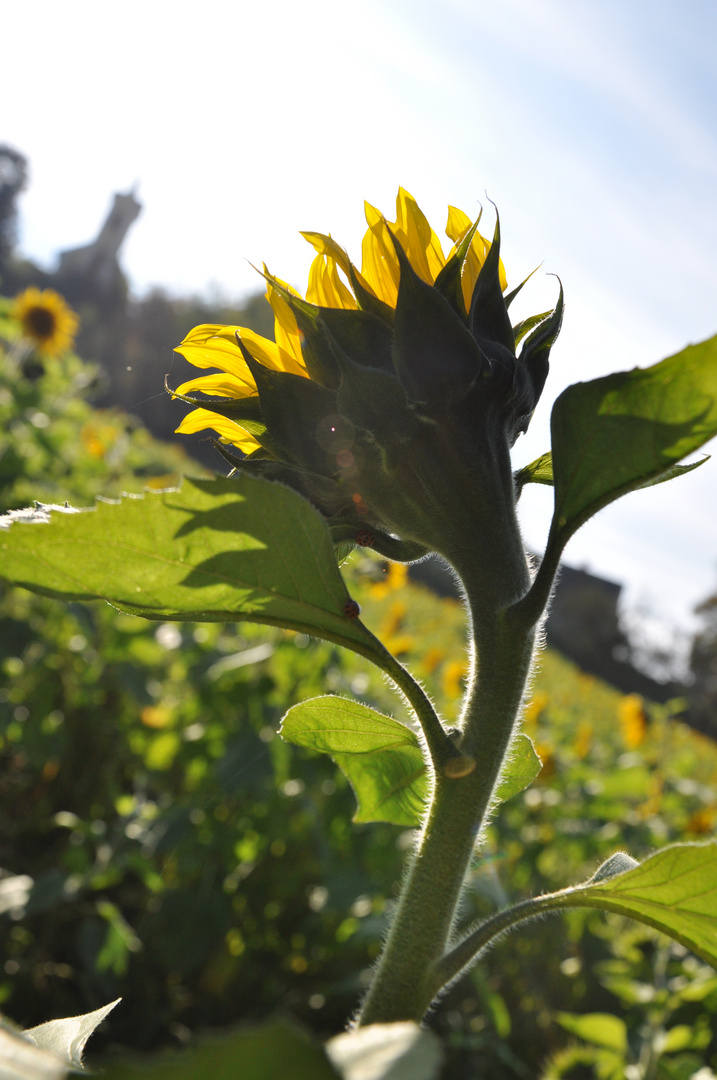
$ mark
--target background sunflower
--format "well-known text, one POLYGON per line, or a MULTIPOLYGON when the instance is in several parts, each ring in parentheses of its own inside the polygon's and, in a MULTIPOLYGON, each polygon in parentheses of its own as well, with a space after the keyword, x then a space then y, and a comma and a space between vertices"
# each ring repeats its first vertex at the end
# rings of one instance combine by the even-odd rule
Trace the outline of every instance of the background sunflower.
POLYGON ((70 350, 74 343, 74 338, 79 325, 79 318, 59 294, 52 290, 41 290, 35 287, 29 287, 16 297, 13 314, 20 324, 23 338, 33 343, 36 348, 46 356, 57 356, 70 350))

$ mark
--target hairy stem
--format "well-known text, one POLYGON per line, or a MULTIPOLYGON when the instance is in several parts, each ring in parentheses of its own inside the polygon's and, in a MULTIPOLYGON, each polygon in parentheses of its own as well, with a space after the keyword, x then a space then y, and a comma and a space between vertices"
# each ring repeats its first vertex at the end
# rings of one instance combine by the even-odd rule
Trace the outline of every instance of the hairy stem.
POLYGON ((534 628, 511 617, 510 611, 497 614, 490 625, 483 611, 481 615, 481 651, 478 671, 469 693, 463 720, 463 750, 477 762, 471 774, 453 778, 437 771, 429 811, 398 902, 388 938, 373 981, 358 1018, 359 1025, 404 1020, 420 1021, 441 988, 440 963, 450 943, 460 896, 478 838, 490 808, 492 798, 513 733, 529 670, 533 647, 534 628))

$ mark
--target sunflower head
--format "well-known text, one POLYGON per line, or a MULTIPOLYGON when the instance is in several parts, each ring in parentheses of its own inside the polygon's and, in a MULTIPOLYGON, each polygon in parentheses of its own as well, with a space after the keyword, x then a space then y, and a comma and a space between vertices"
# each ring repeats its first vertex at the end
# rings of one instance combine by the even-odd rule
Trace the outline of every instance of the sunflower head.
POLYGON ((507 294, 498 221, 490 241, 464 213, 450 206, 446 232, 453 245, 447 253, 410 194, 399 188, 395 223, 368 204, 360 272, 330 235, 303 233, 316 251, 305 299, 264 268, 268 299, 275 313, 275 342, 240 327, 207 325, 193 329, 177 350, 196 367, 220 370, 180 385, 174 395, 197 406, 180 424, 179 433, 213 429, 220 435, 224 455, 235 467, 257 472, 298 489, 327 517, 337 544, 370 546, 392 558, 409 560, 434 549, 456 564, 451 537, 469 534, 501 496, 514 501, 508 450, 528 425, 547 376, 549 352, 561 326, 562 292, 556 308, 512 326, 507 309, 522 285, 507 294), (213 396, 207 400, 186 396, 194 390, 213 396))
POLYGON ((19 322, 23 338, 32 343, 39 352, 49 357, 54 357, 68 351, 72 348, 79 323, 78 317, 59 294, 52 290, 40 290, 35 287, 29 287, 16 297, 13 310, 13 317, 19 322))

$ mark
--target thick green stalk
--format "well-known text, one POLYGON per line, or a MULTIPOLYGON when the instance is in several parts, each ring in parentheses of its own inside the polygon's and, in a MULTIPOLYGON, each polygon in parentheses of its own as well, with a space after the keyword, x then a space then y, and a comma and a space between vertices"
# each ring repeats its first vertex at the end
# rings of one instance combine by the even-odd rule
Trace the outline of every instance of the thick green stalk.
POLYGON ((530 580, 514 517, 510 528, 501 532, 499 559, 488 569, 483 559, 479 567, 463 573, 471 619, 473 637, 479 653, 478 671, 473 676, 462 720, 461 752, 475 760, 475 769, 466 775, 451 777, 437 769, 431 803, 415 855, 411 861, 382 956, 358 1019, 359 1025, 404 1020, 420 1021, 441 987, 437 977, 438 966, 450 943, 462 888, 512 737, 531 664, 535 630, 532 621, 513 618, 510 608, 526 593, 530 580))

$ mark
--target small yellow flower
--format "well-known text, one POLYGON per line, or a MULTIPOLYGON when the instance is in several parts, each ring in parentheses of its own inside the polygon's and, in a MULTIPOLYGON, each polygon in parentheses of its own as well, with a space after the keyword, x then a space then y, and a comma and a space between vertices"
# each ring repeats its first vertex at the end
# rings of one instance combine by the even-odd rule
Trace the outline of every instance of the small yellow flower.
POLYGON ((623 739, 626 748, 630 750, 635 749, 641 745, 645 738, 647 721, 641 696, 637 694, 629 694, 622 698, 618 707, 618 715, 622 731, 623 739))
POLYGON ((525 707, 524 714, 524 723, 529 725, 535 723, 544 710, 548 703, 549 697, 545 691, 539 691, 534 694, 532 698, 525 707))
POLYGON ((20 324, 23 338, 33 343, 40 352, 49 357, 54 357, 66 352, 72 348, 79 323, 78 317, 59 294, 52 290, 40 290, 35 287, 29 287, 16 297, 12 315, 20 324))
POLYGON ((593 726, 589 721, 583 720, 579 725, 573 747, 573 751, 575 755, 579 760, 583 760, 587 755, 593 743, 593 726))
POLYGON ((443 674, 443 690, 445 695, 450 698, 457 698, 461 696, 464 682, 468 671, 468 667, 466 663, 462 661, 452 661, 445 666, 443 674))

